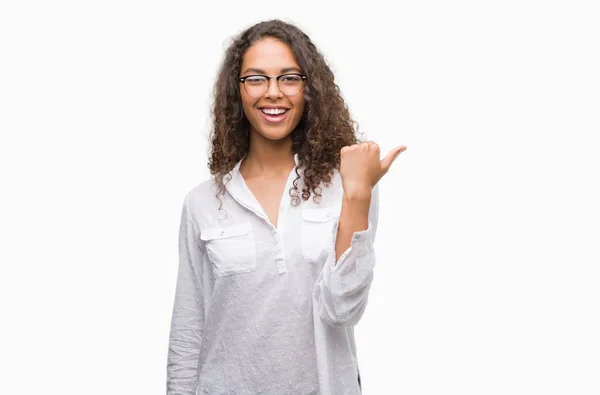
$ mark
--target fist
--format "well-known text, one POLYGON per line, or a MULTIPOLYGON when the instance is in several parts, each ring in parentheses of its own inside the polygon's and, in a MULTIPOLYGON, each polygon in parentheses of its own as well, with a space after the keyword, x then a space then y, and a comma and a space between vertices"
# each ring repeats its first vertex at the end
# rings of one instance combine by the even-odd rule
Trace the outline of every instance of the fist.
POLYGON ((369 190, 387 173, 391 165, 400 153, 406 150, 407 146, 399 146, 395 148, 384 158, 380 160, 380 150, 378 144, 370 141, 343 147, 341 153, 340 173, 344 191, 360 191, 369 188, 369 190))

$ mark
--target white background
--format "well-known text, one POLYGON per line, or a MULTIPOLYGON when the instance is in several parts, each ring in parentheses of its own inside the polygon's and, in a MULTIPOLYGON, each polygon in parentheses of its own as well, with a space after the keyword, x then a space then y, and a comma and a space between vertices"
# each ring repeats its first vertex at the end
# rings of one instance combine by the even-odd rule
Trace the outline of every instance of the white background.
POLYGON ((369 1, 359 5, 325 2, 123 1, 4 1, 0 6, 0 171, 1 175, 0 384, 1 394, 164 394, 168 335, 176 279, 178 222, 184 194, 207 177, 207 139, 212 84, 229 37, 259 21, 277 17, 297 24, 311 37, 327 59, 361 132, 380 144, 384 154, 400 143, 409 146, 382 181, 376 271, 367 309, 356 330, 364 395, 474 394, 600 394, 600 210, 598 137, 600 130, 600 15, 590 1, 420 1, 400 3, 369 1))

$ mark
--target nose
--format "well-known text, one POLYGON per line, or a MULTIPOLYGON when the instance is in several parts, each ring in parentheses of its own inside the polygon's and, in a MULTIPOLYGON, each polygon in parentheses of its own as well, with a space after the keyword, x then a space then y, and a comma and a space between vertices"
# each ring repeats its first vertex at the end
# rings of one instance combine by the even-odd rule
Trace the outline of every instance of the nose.
POLYGON ((283 93, 279 90, 278 82, 275 78, 271 78, 269 81, 267 92, 266 92, 264 97, 266 98, 270 98, 274 99, 278 98, 283 97, 283 93))

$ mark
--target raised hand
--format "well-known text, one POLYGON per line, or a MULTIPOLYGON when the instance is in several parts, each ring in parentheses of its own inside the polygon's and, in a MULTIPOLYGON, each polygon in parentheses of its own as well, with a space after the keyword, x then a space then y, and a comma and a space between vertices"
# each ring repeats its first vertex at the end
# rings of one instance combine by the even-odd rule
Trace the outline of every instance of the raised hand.
POLYGON ((360 193, 366 191, 370 191, 375 184, 387 173, 392 164, 399 154, 408 148, 405 146, 399 146, 395 148, 384 158, 380 160, 380 149, 377 143, 369 141, 341 148, 341 157, 340 172, 343 188, 345 193, 360 193))

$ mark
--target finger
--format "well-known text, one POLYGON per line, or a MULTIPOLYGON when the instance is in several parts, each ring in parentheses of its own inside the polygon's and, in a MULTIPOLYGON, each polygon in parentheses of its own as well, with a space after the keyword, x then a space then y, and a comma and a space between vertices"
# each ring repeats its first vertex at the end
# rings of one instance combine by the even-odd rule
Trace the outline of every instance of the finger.
POLYGON ((401 152, 405 151, 407 147, 405 146, 399 146, 392 150, 385 158, 381 160, 381 165, 384 172, 388 171, 391 165, 401 152))

